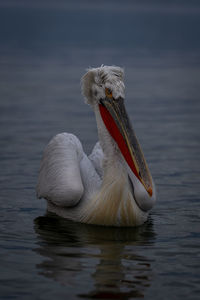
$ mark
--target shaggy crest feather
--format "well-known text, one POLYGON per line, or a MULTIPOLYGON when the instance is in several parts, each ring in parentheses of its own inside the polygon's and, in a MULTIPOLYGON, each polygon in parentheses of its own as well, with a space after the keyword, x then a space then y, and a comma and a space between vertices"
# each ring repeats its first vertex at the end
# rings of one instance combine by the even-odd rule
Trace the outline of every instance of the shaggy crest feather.
POLYGON ((121 97, 119 96, 124 97, 124 82, 123 84, 124 76, 124 72, 122 68, 114 66, 103 66, 103 65, 99 68, 92 68, 88 69, 86 74, 82 77, 81 83, 82 87, 82 92, 85 98, 87 104, 94 104, 94 99, 95 97, 98 101, 99 100, 104 96, 105 87, 109 88, 113 93, 113 96, 116 98, 121 97))

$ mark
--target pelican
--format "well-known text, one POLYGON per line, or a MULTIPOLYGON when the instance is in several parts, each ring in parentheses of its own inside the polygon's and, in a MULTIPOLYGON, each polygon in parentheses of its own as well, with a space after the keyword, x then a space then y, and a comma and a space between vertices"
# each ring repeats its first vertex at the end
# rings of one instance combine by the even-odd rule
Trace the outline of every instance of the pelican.
POLYGON ((156 198, 155 187, 153 180, 142 151, 127 114, 124 104, 124 92, 125 88, 124 83, 124 72, 122 68, 114 66, 100 66, 102 67, 89 69, 82 79, 82 92, 88 104, 93 108, 96 118, 99 140, 94 147, 92 152, 88 157, 84 152, 80 141, 75 135, 68 133, 62 133, 54 136, 45 149, 41 163, 37 187, 37 197, 47 199, 47 210, 65 218, 78 222, 108 226, 137 226, 142 224, 147 220, 149 212, 155 203, 156 198))

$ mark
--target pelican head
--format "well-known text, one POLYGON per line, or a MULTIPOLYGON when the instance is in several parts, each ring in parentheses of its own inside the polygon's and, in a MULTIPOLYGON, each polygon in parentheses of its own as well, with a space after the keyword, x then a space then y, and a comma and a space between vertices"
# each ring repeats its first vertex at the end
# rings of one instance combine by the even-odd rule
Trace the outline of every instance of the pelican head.
POLYGON ((111 66, 102 66, 99 68, 89 69, 82 79, 82 90, 88 104, 98 108, 100 115, 107 130, 117 145, 125 161, 133 189, 134 197, 138 205, 143 211, 147 211, 151 209, 155 201, 155 189, 151 175, 142 151, 136 136, 129 120, 124 104, 124 91, 125 87, 123 81, 124 73, 122 68, 111 66))
POLYGON ((93 106, 94 105, 100 103, 103 99, 107 98, 111 99, 111 98, 115 99, 124 98, 124 90, 125 88, 123 80, 124 76, 124 72, 122 68, 113 66, 102 66, 99 68, 95 68, 89 69, 87 73, 83 76, 82 81, 82 91, 87 103, 93 106))

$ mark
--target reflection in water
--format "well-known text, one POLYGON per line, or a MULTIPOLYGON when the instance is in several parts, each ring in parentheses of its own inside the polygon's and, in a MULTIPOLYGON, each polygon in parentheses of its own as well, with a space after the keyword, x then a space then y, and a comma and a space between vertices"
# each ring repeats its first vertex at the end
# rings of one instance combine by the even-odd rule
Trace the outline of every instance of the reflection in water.
POLYGON ((35 230, 38 235, 37 245, 39 246, 35 251, 46 258, 45 260, 36 267, 39 269, 39 274, 57 281, 66 286, 77 286, 76 294, 84 298, 111 299, 127 299, 137 297, 143 297, 145 290, 151 283, 152 274, 150 260, 146 257, 137 254, 137 246, 144 245, 150 245, 154 240, 155 236, 151 220, 143 226, 138 228, 113 228, 75 223, 48 213, 46 216, 35 218, 35 230), (81 293, 79 288, 82 276, 84 278, 85 292, 81 293), (92 289, 89 287, 93 281, 92 289), (87 285, 87 277, 88 275, 88 288, 87 285))

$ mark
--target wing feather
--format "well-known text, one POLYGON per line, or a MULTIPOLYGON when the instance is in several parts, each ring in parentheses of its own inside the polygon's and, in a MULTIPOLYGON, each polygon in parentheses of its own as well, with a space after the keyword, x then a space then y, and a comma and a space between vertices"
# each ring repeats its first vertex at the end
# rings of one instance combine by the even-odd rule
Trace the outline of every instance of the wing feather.
POLYGON ((38 181, 36 191, 37 189, 37 196, 40 198, 44 198, 51 201, 58 206, 69 207, 76 205, 80 200, 84 192, 84 189, 81 177, 80 170, 80 162, 83 157, 83 151, 82 146, 80 142, 77 137, 71 134, 66 133, 62 133, 57 135, 50 141, 45 150, 43 156, 41 163, 38 181))

